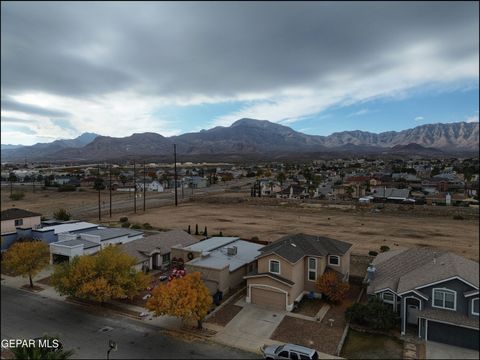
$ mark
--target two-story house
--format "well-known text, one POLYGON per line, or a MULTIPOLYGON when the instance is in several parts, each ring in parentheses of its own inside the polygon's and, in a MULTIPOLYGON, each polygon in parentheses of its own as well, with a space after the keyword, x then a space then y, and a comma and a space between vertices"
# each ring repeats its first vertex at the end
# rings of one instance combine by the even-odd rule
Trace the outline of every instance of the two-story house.
POLYGON ((261 254, 257 256, 257 270, 244 277, 247 281, 247 291, 246 302, 260 305, 264 305, 275 309, 291 311, 296 301, 300 301, 305 294, 312 292, 319 296, 316 292, 315 285, 318 278, 328 269, 335 271, 346 281, 349 275, 351 243, 341 241, 319 236, 302 234, 287 235, 260 249, 261 254))
POLYGON ((468 348, 479 349, 479 263, 448 252, 441 252, 426 248, 411 248, 394 250, 379 254, 368 268, 367 280, 368 284, 367 293, 371 296, 378 296, 385 303, 389 304, 400 314, 402 334, 413 333, 420 338, 468 348))

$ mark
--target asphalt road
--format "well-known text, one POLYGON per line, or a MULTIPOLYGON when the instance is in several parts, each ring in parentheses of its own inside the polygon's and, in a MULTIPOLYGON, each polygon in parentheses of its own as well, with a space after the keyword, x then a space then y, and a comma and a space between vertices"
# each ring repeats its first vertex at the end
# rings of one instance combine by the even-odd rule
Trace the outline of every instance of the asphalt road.
POLYGON ((147 324, 115 314, 107 314, 85 307, 43 297, 39 295, 7 287, 1 285, 1 339, 32 339, 46 334, 53 335, 58 335, 65 348, 76 350, 72 358, 95 359, 105 358, 109 339, 116 341, 118 345, 118 351, 110 353, 110 359, 212 359, 216 358, 229 359, 249 359, 258 358, 258 355, 231 348, 207 341, 199 340, 186 340, 168 334, 164 331, 147 324))

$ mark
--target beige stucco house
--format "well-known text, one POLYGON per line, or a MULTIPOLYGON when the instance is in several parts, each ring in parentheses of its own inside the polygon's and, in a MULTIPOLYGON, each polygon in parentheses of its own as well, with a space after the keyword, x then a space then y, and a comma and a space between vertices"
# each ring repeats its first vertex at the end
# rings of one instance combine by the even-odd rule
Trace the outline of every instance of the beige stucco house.
POLYGON ((17 208, 12 208, 1 211, 1 234, 16 232, 17 227, 24 228, 35 228, 41 225, 41 214, 17 208))
POLYGON ((291 311, 295 301, 300 301, 303 296, 310 292, 316 293, 315 286, 317 279, 328 269, 338 272, 344 280, 348 282, 350 263, 351 244, 346 242, 318 236, 302 234, 296 234, 283 237, 261 249, 261 253, 257 258, 257 270, 245 276, 247 283, 247 291, 246 302, 271 307, 269 308, 291 311))
POLYGON ((256 258, 260 253, 260 249, 264 246, 259 244, 243 240, 236 237, 213 237, 201 241, 189 246, 176 246, 172 247, 172 259, 175 258, 184 262, 187 273, 200 272, 201 278, 212 295, 219 291, 225 294, 237 287, 244 281, 244 277, 248 272, 252 272, 256 270, 256 258))

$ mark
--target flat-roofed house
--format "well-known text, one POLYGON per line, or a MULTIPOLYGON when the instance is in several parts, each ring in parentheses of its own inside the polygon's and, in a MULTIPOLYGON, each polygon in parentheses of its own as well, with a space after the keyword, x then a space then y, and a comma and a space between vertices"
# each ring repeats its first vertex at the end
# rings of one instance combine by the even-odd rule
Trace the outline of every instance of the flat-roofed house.
POLYGON ((255 271, 256 267, 256 258, 260 253, 262 245, 239 239, 238 237, 213 237, 186 247, 172 247, 172 256, 184 260, 187 273, 196 272, 200 272, 202 279, 212 294, 220 291, 226 293, 240 285, 244 280, 244 276, 250 271, 255 271))
POLYGON ((102 228, 97 228, 78 232, 60 233, 57 241, 50 244, 51 263, 57 263, 65 261, 70 261, 76 256, 89 255, 93 254, 110 245, 127 243, 143 238, 143 232, 130 229, 118 228, 102 228))

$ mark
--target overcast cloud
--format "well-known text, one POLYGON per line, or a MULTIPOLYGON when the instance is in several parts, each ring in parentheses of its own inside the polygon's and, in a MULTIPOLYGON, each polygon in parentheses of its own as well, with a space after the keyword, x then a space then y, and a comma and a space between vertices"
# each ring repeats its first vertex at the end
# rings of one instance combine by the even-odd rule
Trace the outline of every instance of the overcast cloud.
MULTIPOLYGON (((5 2, 1 4, 1 70, 2 118, 19 119, 25 129, 33 118, 51 125, 35 128, 39 137, 49 137, 63 122, 50 120, 61 117, 66 127, 53 133, 58 137, 71 135, 73 131, 94 131, 103 135, 126 136, 133 132, 154 131, 169 135, 185 131, 168 119, 157 116, 163 106, 218 103, 228 101, 252 101, 239 110, 220 116, 201 126, 227 125, 244 116, 271 120, 288 124, 336 105, 340 106, 378 97, 405 96, 409 90, 422 86, 452 87, 478 85, 479 51, 479 29, 478 2, 405 2, 399 3, 359 2, 251 2, 200 3, 182 2, 89 3, 81 2, 5 2)), ((2 143, 11 142, 2 135, 2 143)))

